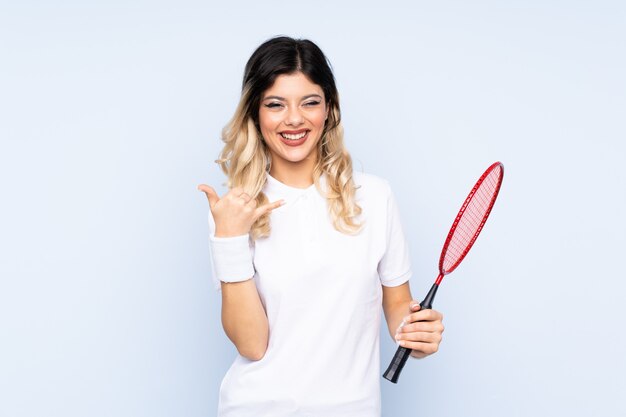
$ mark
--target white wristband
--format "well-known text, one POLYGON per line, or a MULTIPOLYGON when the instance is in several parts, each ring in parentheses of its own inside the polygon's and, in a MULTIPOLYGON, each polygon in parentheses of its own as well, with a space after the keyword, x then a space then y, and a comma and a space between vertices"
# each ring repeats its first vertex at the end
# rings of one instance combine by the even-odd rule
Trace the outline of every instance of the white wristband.
POLYGON ((240 282, 252 278, 255 272, 253 264, 252 255, 249 245, 249 237, 247 234, 231 237, 220 237, 210 236, 210 243, 211 256, 216 276, 220 281, 227 282, 240 282))

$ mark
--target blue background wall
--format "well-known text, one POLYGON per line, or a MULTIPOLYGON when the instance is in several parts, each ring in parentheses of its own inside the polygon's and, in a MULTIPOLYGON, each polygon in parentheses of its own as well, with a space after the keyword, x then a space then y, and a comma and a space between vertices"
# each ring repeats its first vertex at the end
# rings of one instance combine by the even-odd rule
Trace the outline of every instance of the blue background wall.
MULTIPOLYGON (((219 132, 236 108, 244 63, 257 45, 277 33, 313 39, 332 61, 341 95, 347 143, 357 168, 389 179, 395 191, 410 240, 415 275, 411 280, 414 298, 422 299, 435 276, 439 251, 452 218, 475 179, 495 159, 506 163, 505 186, 481 238, 466 261, 444 283, 435 305, 445 316, 446 332, 438 355, 410 363, 397 386, 382 381, 384 416, 625 415, 626 337, 622 331, 626 288, 621 262, 626 248, 624 210, 626 203, 625 135, 626 93, 626 5, 617 1, 542 1, 336 2, 253 2, 135 1, 100 2, 2 2, 0 12, 0 416, 214 416, 219 385, 236 352, 220 327, 220 295, 211 288, 207 233, 207 201, 195 188, 202 182, 220 187, 225 179, 214 163, 220 148, 219 132)), ((383 328, 381 355, 384 367, 396 348, 383 328)))

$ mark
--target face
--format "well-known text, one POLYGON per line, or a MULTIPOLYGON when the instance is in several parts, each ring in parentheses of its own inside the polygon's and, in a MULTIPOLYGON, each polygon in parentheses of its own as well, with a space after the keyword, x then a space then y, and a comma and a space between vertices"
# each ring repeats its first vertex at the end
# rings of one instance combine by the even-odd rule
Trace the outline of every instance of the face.
POLYGON ((284 74, 277 77, 273 85, 262 94, 259 112, 259 123, 261 132, 272 156, 272 169, 304 164, 313 167, 317 156, 317 146, 322 134, 328 112, 323 91, 319 85, 313 83, 301 72, 290 74, 284 74))

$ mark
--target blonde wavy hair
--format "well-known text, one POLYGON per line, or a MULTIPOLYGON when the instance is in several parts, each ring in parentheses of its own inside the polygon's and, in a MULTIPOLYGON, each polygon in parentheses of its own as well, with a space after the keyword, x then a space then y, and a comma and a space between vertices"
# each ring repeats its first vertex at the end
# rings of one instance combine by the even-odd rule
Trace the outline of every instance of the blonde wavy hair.
MULTIPOLYGON (((268 203, 268 197, 262 192, 271 164, 271 155, 259 129, 259 108, 262 95, 273 83, 278 75, 301 72, 324 91, 329 113, 322 135, 317 145, 318 156, 313 174, 314 182, 318 191, 326 197, 331 218, 335 229, 345 234, 357 234, 363 225, 356 220, 362 209, 355 201, 356 186, 353 180, 352 160, 344 145, 338 94, 330 65, 319 47, 309 40, 298 40, 287 37, 278 37, 269 40, 257 48, 246 65, 240 100, 234 115, 222 132, 223 148, 217 161, 226 176, 228 188, 240 187, 260 205, 268 203), (326 179, 326 191, 321 188, 320 179, 323 174, 326 179)), ((270 213, 257 220, 252 226, 251 235, 254 240, 270 235, 270 213)))

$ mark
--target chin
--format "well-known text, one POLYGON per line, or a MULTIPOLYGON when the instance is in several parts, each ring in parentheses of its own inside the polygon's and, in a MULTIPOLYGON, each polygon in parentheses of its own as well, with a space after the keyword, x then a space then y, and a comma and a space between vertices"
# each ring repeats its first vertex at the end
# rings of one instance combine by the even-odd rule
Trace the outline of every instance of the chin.
POLYGON ((286 155, 284 154, 279 156, 283 159, 287 161, 292 163, 296 163, 304 161, 310 159, 314 157, 314 153, 313 151, 302 155, 286 155))

